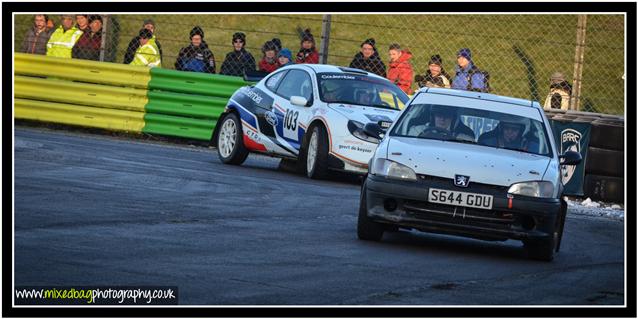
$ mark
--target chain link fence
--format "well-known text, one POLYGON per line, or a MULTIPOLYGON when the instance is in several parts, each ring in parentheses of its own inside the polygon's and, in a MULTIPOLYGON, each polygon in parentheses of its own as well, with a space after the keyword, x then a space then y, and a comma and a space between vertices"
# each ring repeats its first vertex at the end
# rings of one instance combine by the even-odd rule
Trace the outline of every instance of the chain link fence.
MULTIPOLYGON (((440 55, 442 67, 454 79, 458 51, 462 48, 470 48, 474 65, 489 73, 489 83, 492 93, 523 98, 532 98, 544 104, 550 92, 550 77, 559 71, 571 88, 570 109, 624 115, 624 92, 625 16, 608 14, 581 15, 571 14, 498 15, 488 14, 415 14, 411 15, 381 14, 282 15, 278 14, 224 15, 206 14, 195 15, 179 14, 101 14, 100 33, 87 32, 76 44, 75 50, 94 50, 81 57, 123 64, 129 50, 127 61, 139 46, 135 41, 148 18, 154 23, 154 40, 161 52, 161 67, 165 68, 220 73, 226 59, 236 59, 242 63, 226 64, 225 74, 230 66, 259 69, 260 63, 278 63, 278 58, 271 55, 264 61, 264 43, 275 39, 276 48, 289 48, 293 61, 300 50, 302 36, 308 38, 307 29, 314 38, 320 63, 349 66, 365 40, 374 38, 374 44, 385 67, 389 67, 389 46, 395 42, 412 55, 409 60, 415 76, 425 76, 432 55, 440 55), (254 63, 246 55, 226 57, 233 51, 233 40, 240 38, 236 32, 242 32, 246 51, 253 57, 254 63), (196 39, 200 32, 192 32, 195 25, 201 28, 208 51, 189 49, 192 33, 196 39), (199 54, 205 65, 187 65, 181 58, 199 54)), ((44 37, 31 35, 34 24, 34 15, 15 14, 15 51, 38 53, 36 48, 44 37)), ((60 15, 48 15, 54 26, 51 32, 62 24, 60 15)), ((96 17, 88 15, 89 29, 96 17)), ((412 90, 419 87, 418 81, 412 81, 412 90)))

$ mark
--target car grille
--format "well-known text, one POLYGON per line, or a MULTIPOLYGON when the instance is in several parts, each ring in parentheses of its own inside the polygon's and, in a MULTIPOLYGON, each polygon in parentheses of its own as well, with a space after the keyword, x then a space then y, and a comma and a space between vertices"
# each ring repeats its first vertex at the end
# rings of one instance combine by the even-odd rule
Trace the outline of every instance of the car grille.
MULTIPOLYGON (((509 188, 510 187, 473 182, 471 179, 469 186, 462 191, 476 191, 490 193, 501 193, 506 194, 509 188)), ((433 182, 438 184, 442 183, 443 184, 454 185, 454 180, 449 178, 436 177, 429 175, 417 174, 418 180, 431 185, 433 182)), ((461 188, 458 189, 461 190, 461 188)))
POLYGON ((403 206, 404 210, 414 215, 419 219, 457 224, 462 225, 467 225, 498 229, 509 229, 514 221, 513 213, 506 211, 477 209, 473 208, 440 204, 420 201, 404 201, 403 206))

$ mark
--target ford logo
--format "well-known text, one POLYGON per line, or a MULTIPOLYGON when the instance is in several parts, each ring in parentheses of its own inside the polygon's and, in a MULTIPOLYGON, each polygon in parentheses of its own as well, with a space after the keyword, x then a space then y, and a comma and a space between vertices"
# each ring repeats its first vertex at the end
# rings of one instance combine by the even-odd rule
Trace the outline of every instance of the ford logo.
POLYGON ((265 118, 268 123, 272 126, 275 127, 278 123, 278 121, 277 116, 271 111, 269 111, 265 113, 265 118))

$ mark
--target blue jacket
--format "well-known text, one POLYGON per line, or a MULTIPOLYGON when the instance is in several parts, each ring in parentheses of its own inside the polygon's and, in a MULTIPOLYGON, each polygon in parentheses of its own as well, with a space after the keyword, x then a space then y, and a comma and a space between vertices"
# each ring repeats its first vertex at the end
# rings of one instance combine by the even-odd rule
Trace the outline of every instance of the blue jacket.
POLYGON ((456 67, 456 74, 451 86, 452 89, 466 90, 470 91, 474 91, 487 92, 488 88, 486 84, 486 79, 484 73, 477 68, 471 61, 465 69, 463 69, 458 65, 456 67))

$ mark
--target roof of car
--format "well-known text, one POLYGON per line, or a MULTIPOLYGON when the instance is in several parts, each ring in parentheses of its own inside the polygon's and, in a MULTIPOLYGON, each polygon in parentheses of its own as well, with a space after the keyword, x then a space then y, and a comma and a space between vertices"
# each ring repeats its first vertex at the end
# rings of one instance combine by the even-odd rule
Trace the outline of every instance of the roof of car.
POLYGON ((316 73, 353 73, 360 74, 385 79, 385 78, 379 76, 373 73, 368 72, 364 70, 346 67, 324 64, 295 64, 295 66, 301 66, 306 67, 312 70, 316 73))
POLYGON ((539 103, 528 99, 524 99, 499 95, 481 92, 468 91, 462 90, 443 88, 423 88, 418 92, 426 92, 432 94, 437 94, 454 96, 485 100, 518 105, 530 107, 540 107, 539 103))

